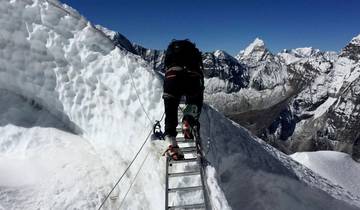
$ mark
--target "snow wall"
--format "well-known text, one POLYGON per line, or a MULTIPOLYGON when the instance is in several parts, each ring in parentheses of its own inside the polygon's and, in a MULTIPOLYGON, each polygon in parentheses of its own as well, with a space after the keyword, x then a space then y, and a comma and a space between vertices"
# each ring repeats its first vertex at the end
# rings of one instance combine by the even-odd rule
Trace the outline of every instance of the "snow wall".
MULTIPOLYGON (((160 118, 163 112, 161 96, 162 88, 161 82, 143 60, 136 56, 116 48, 111 41, 74 10, 56 1, 34 0, 20 0, 14 1, 0 0, 0 88, 16 95, 33 100, 37 105, 47 110, 56 118, 63 122, 74 134, 81 135, 88 146, 88 152, 96 158, 98 174, 92 176, 88 184, 80 179, 86 177, 90 169, 82 168, 74 168, 73 173, 77 170, 84 170, 76 182, 70 182, 75 186, 69 186, 66 179, 74 179, 71 174, 49 183, 45 194, 40 198, 32 198, 37 190, 36 186, 21 186, 23 192, 25 187, 28 194, 17 190, 4 190, 1 194, 6 207, 21 209, 25 206, 29 209, 40 207, 44 209, 91 209, 98 207, 119 176, 125 169, 148 135, 154 121, 160 118), (16 197, 21 197, 20 202, 16 197), (143 110, 147 112, 147 117, 143 110)), ((136 209, 140 206, 147 206, 151 209, 158 209, 158 203, 145 201, 164 197, 162 184, 165 179, 161 176, 152 177, 148 172, 146 181, 153 181, 142 186, 152 189, 151 185, 156 185, 154 191, 139 193, 133 203, 132 209, 136 209), (145 202, 136 202, 139 198, 145 202)), ((154 153, 151 166, 156 176, 163 171, 165 163, 160 161, 161 155, 154 153), (162 168, 157 171, 156 167, 162 168)), ((121 187, 128 188, 129 182, 135 172, 130 171, 124 179, 126 184, 120 183, 121 187)), ((136 171, 140 163, 136 162, 132 170, 136 171)), ((21 147, 20 143, 12 142, 13 147, 21 147)), ((147 147, 142 157, 152 148, 147 147)), ((45 127, 53 126, 42 124, 37 126, 45 127)), ((125 190, 121 192, 120 197, 125 194, 125 190)), ((114 193, 120 193, 117 188, 114 193)))

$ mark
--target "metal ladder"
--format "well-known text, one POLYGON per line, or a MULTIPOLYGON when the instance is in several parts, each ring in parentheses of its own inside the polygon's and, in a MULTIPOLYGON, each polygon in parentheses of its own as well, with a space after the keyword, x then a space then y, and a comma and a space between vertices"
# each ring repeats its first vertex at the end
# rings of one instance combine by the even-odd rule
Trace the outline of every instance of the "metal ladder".
MULTIPOLYGON (((172 160, 171 157, 166 157, 166 166, 165 201, 165 210, 186 209, 210 209, 207 205, 206 191, 205 187, 204 178, 204 173, 202 163, 202 159, 200 151, 199 152, 200 147, 198 146, 200 142, 196 142, 196 140, 188 139, 180 136, 176 138, 181 151, 184 153, 185 159, 181 160, 172 160), (175 204, 171 203, 171 196, 181 196, 191 193, 197 192, 199 196, 200 200, 192 203, 183 203, 175 204), (187 185, 183 186, 179 186, 183 179, 191 180, 192 179, 197 180, 198 184, 187 185), (175 171, 176 166, 183 166, 183 168, 181 169, 188 168, 188 170, 175 171), (178 186, 170 186, 171 184, 176 185, 178 186), (178 179, 178 182, 175 180, 178 179)), ((182 133, 180 126, 176 129, 178 133, 182 133)), ((178 112, 179 118, 182 118, 182 112, 178 112)))

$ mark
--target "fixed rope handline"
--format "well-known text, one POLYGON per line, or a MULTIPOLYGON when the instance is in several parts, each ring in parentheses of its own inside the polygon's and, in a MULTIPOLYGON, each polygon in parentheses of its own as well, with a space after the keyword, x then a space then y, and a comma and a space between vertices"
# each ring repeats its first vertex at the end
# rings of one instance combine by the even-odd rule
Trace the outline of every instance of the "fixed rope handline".
MULTIPOLYGON (((134 78, 133 77, 129 70, 128 72, 129 73, 132 83, 132 85, 135 90, 137 97, 142 108, 146 116, 151 123, 155 122, 152 120, 151 119, 144 106, 141 100, 138 92, 135 86, 134 78)), ((74 15, 73 13, 67 10, 61 6, 55 3, 50 0, 46 0, 46 2, 55 7, 63 11, 69 15, 70 16, 78 20, 82 20, 81 15, 79 17, 74 15)), ((99 29, 95 27, 92 28, 97 32, 101 34, 110 41, 113 42, 104 32, 99 29)), ((127 59, 126 61, 126 65, 129 66, 128 63, 127 59)))
POLYGON ((124 60, 126 60, 126 64, 128 71, 128 75, 129 73, 132 83, 132 85, 134 89, 137 96, 139 102, 143 110, 143 111, 150 122, 151 123, 155 122, 152 120, 151 119, 148 114, 141 100, 138 92, 135 85, 134 79, 131 72, 130 73, 129 67, 128 69, 129 64, 127 59, 124 60))
POLYGON ((120 204, 119 209, 121 209, 121 205, 122 206, 124 202, 127 197, 128 194, 132 188, 133 184, 134 186, 135 181, 137 178, 147 159, 150 153, 150 151, 148 151, 148 152, 141 164, 138 171, 137 172, 135 176, 130 185, 130 186, 127 191, 125 195, 120 204))
POLYGON ((159 121, 160 122, 164 119, 165 113, 164 111, 161 118, 159 121))
MULTIPOLYGON (((104 38, 108 39, 109 41, 113 43, 113 40, 109 37, 101 30, 92 25, 92 24, 79 14, 79 16, 74 16, 77 15, 72 13, 74 12, 71 12, 54 2, 50 0, 45 0, 46 2, 62 11, 66 13, 70 16, 80 21, 83 20, 87 22, 85 23, 90 23, 92 27, 95 31, 95 32, 99 33, 104 36, 104 38)), ((114 46, 116 47, 115 44, 114 46)))
MULTIPOLYGON (((99 207, 98 210, 100 210, 108 199, 116 187, 120 182, 124 176, 130 168, 131 166, 137 158, 144 146, 148 140, 152 132, 152 129, 151 129, 144 142, 141 146, 140 148, 130 163, 126 169, 117 181, 116 183, 111 190, 107 195, 99 207)), ((163 120, 165 113, 164 111, 160 120, 160 123, 163 120)))
MULTIPOLYGON (((146 139, 133 159, 129 165, 121 176, 111 190, 107 195, 104 200, 99 207, 98 210, 100 210, 108 199, 116 187, 130 168, 139 155, 150 136, 152 131, 151 129, 146 139)), ((132 83, 132 85, 134 89, 140 104, 148 120, 152 123, 153 123, 143 104, 141 100, 138 92, 135 86, 134 78, 130 72, 128 72, 130 76, 132 83)), ((148 152, 141 165, 133 181, 120 205, 120 208, 128 194, 144 164, 150 152, 148 152)), ((76 19, 80 20, 82 18, 76 17, 70 12, 51 1, 47 0, 48 3, 57 8, 65 12, 76 19)), ((99 32, 111 41, 112 41, 109 37, 105 35, 102 31, 94 27, 94 29, 98 32, 99 32)), ((162 118, 161 116, 160 122, 162 121, 165 113, 163 113, 162 118)), ((127 65, 128 67, 128 62, 127 65)))
POLYGON ((104 203, 107 201, 111 194, 114 190, 116 187, 120 182, 124 176, 128 171, 134 162, 135 161, 142 150, 144 146, 148 140, 152 132, 152 129, 151 129, 148 135, 138 151, 126 169, 117 181, 116 183, 111 190, 107 195, 101 204, 98 209, 99 210, 103 207, 104 203))

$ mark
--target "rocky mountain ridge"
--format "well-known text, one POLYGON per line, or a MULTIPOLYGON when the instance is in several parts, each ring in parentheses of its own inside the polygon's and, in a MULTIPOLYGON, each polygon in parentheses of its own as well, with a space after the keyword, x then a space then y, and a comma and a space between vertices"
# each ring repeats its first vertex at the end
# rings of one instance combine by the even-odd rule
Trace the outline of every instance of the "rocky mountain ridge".
MULTIPOLYGON (((234 57, 221 50, 203 53, 205 81, 205 100, 233 120, 246 127, 255 134, 288 154, 299 151, 333 150, 356 154, 357 149, 353 145, 360 144, 359 120, 360 112, 360 89, 359 84, 360 76, 360 35, 352 39, 348 45, 339 53, 333 52, 325 52, 309 47, 285 50, 275 55, 267 49, 263 40, 257 38, 244 50, 234 57)), ((119 35, 113 35, 111 38, 120 46, 140 56, 153 66, 155 71, 163 72, 164 50, 151 50, 135 44, 129 45, 130 41, 119 35)))

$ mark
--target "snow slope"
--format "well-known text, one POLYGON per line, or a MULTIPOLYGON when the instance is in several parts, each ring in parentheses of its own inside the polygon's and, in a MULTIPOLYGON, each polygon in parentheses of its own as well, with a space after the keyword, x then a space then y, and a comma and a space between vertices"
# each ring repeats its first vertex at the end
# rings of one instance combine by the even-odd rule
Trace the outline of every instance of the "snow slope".
POLYGON ((339 185, 353 194, 353 195, 360 196, 360 184, 358 180, 358 177, 360 173, 360 165, 352 159, 350 155, 344 153, 332 151, 319 151, 315 152, 302 152, 291 155, 292 158, 322 176, 328 179, 334 183, 339 185))
POLYGON ((360 198, 351 194, 338 185, 331 184, 328 180, 316 174, 309 169, 303 166, 251 134, 243 128, 223 117, 218 112, 214 112, 211 108, 206 107, 202 116, 203 127, 202 125, 203 145, 206 145, 205 153, 210 165, 207 170, 214 168, 216 172, 215 176, 230 206, 234 209, 308 209, 359 209, 360 198))
MULTIPOLYGON (((56 1, 36 0, 10 0, 1 2, 0 7, 0 107, 0 132, 4 134, 0 138, 0 209, 96 209, 128 165, 148 135, 154 121, 161 118, 163 110, 161 98, 161 82, 141 58, 118 48, 97 29, 71 8, 56 1)), ((318 176, 247 132, 211 108, 205 105, 201 120, 206 157, 209 161, 207 182, 210 200, 214 209, 320 209, 357 209, 360 205, 360 200, 329 181, 318 176)), ((161 155, 167 145, 161 141, 147 142, 127 174, 112 194, 119 198, 105 202, 104 209, 161 209, 164 203, 165 161, 161 155)), ((179 197, 177 203, 184 199, 179 197)))

